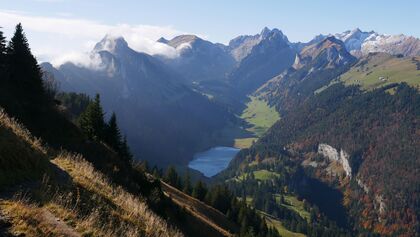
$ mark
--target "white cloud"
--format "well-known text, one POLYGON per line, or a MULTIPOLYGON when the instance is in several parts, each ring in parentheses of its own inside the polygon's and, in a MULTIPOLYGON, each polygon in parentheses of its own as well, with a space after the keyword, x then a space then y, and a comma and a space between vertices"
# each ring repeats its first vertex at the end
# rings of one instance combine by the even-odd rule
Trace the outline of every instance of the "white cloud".
POLYGON ((170 26, 135 25, 123 24, 111 25, 84 19, 35 16, 24 13, 5 10, 0 10, 0 25, 3 29, 6 35, 10 37, 13 33, 16 24, 21 22, 26 33, 30 44, 34 53, 40 61, 50 61, 57 65, 69 60, 74 61, 78 60, 84 64, 87 57, 82 55, 91 50, 97 41, 99 41, 107 34, 123 36, 128 43, 130 47, 137 51, 154 55, 157 54, 165 55, 169 57, 175 57, 177 54, 176 50, 164 44, 156 42, 159 37, 171 38, 184 32, 179 31, 170 26))

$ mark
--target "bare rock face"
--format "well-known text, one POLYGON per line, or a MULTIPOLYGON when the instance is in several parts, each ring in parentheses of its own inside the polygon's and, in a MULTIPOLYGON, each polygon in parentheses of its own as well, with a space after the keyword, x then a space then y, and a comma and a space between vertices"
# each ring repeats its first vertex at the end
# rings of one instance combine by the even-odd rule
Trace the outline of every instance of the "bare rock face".
POLYGON ((327 144, 319 144, 318 149, 318 153, 321 154, 327 158, 332 161, 335 161, 341 164, 347 176, 350 178, 352 177, 352 170, 349 161, 349 156, 345 151, 341 149, 339 153, 334 147, 333 147, 327 144))
POLYGON ((303 48, 300 54, 296 56, 295 61, 293 66, 295 69, 299 69, 312 62, 316 59, 318 61, 317 65, 326 68, 331 68, 338 67, 352 62, 356 59, 347 51, 343 42, 331 36, 325 39, 318 43, 311 45, 307 46, 303 48))
POLYGON ((286 41, 288 41, 286 36, 281 33, 282 32, 277 29, 275 29, 271 30, 266 27, 258 34, 254 35, 242 35, 235 38, 230 41, 228 47, 230 53, 235 59, 238 63, 240 62, 251 53, 252 49, 262 41, 267 39, 274 32, 282 35, 281 38, 286 41))

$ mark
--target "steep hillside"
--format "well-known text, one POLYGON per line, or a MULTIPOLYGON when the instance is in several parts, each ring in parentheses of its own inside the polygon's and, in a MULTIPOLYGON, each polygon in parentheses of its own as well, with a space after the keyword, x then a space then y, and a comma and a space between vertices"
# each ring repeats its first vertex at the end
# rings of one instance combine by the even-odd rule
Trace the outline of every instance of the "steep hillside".
POLYGON ((352 218, 354 218, 359 227, 383 234, 393 234, 414 233, 418 227, 416 219, 418 196, 418 185, 415 176, 420 164, 417 152, 419 146, 418 121, 419 94, 416 90, 404 85, 396 86, 394 95, 385 92, 386 88, 366 93, 359 92, 357 88, 335 85, 311 98, 296 110, 283 117, 255 147, 266 146, 265 150, 272 150, 277 153, 276 147, 283 146, 291 156, 297 158, 297 162, 307 169, 310 175, 341 189, 344 194, 344 202, 352 218))
POLYGON ((153 164, 165 166, 171 163, 185 164, 191 158, 193 153, 212 144, 211 135, 217 130, 222 128, 234 117, 222 106, 202 95, 192 90, 180 82, 180 76, 157 59, 145 54, 130 49, 124 39, 120 38, 105 37, 102 41, 97 44, 91 55, 91 63, 97 63, 96 67, 88 67, 71 63, 62 64, 56 71, 46 64, 45 70, 51 70, 61 85, 61 89, 68 92, 81 92, 92 96, 96 93, 100 93, 107 113, 116 112, 119 116, 120 126, 126 135, 136 157, 148 159, 153 164))
POLYGON ((0 148, 1 152, 0 156, 1 160, 0 173, 1 173, 0 180, 0 189, 1 189, 8 185, 12 185, 29 180, 43 177, 41 176, 49 170, 47 155, 47 151, 41 144, 40 140, 34 138, 29 132, 21 126, 13 119, 9 118, 2 108, 0 110, 0 129, 1 133, 0 142, 0 148))
POLYGON ((347 72, 340 76, 339 80, 343 82, 347 85, 360 85, 365 90, 371 90, 375 88, 386 86, 395 83, 405 82, 411 86, 419 88, 420 84, 420 57, 398 57, 383 53, 374 53, 362 58, 362 59, 347 72))
POLYGON ((186 194, 171 186, 164 182, 162 182, 162 189, 166 196, 172 200, 178 205, 184 209, 192 216, 197 220, 196 226, 191 226, 190 228, 195 230, 196 232, 207 233, 211 236, 225 236, 229 237, 234 235, 238 230, 238 226, 230 220, 222 213, 214 208, 186 194))
POLYGON ((238 231, 238 227, 221 212, 179 191, 166 183, 162 183, 162 188, 168 199, 160 196, 160 189, 154 189, 151 193, 146 190, 153 186, 154 178, 149 175, 149 181, 144 182, 132 175, 126 180, 124 185, 117 185, 107 176, 98 171, 92 164, 84 159, 82 155, 48 149, 26 129, 0 110, 0 152, 1 173, 0 186, 0 216, 1 220, 0 236, 7 236, 23 235, 28 236, 84 236, 88 235, 99 236, 185 236, 227 236, 231 236, 238 231), (139 188, 149 196, 144 196, 135 190, 139 188), (127 189, 134 191, 130 193, 127 189))
POLYGON ((267 100, 269 104, 276 107, 278 111, 282 114, 288 110, 293 108, 303 100, 314 93, 314 91, 328 84, 338 76, 349 69, 356 59, 346 51, 343 43, 333 37, 329 37, 314 45, 307 46, 303 49, 301 54, 297 56, 293 67, 274 77, 258 89, 255 94, 267 100))
POLYGON ((96 171, 91 164, 87 162, 79 155, 75 155, 63 152, 58 153, 51 150, 47 154, 47 149, 24 128, 1 111, 0 116, 0 128, 2 132, 0 138, 1 153, 0 158, 2 164, 1 177, 0 208, 1 218, 9 223, 8 230, 3 230, 15 235, 36 236, 81 236, 85 235, 106 236, 116 236, 123 233, 127 236, 143 235, 148 236, 183 236, 180 232, 170 226, 160 217, 151 211, 143 198, 139 198, 127 192, 121 187, 111 183, 104 175, 96 171), (14 188, 16 184, 20 184, 19 188, 14 188), (49 158, 53 158, 51 163, 49 158))

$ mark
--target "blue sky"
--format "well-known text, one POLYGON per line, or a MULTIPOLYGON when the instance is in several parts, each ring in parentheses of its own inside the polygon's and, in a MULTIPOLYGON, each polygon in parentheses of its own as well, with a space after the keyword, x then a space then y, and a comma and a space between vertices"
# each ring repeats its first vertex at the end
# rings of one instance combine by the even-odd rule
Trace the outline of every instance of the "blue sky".
POLYGON ((405 34, 420 37, 420 1, 416 0, 395 1, 379 0, 352 1, 302 0, 298 1, 284 0, 249 1, 245 0, 182 0, 178 1, 162 0, 139 1, 131 0, 124 1, 96 0, 0 0, 0 26, 4 27, 6 35, 11 33, 13 25, 21 20, 37 56, 47 60, 58 55, 83 50, 88 50, 98 40, 109 31, 116 31, 115 28, 126 28, 118 32, 125 36, 129 30, 129 44, 135 45, 139 50, 151 53, 162 49, 152 43, 159 36, 172 37, 179 33, 194 33, 214 42, 226 43, 231 39, 242 34, 256 34, 265 26, 282 30, 292 41, 307 41, 317 34, 335 33, 358 27, 364 31, 374 30, 380 33, 389 34, 405 34), (44 42, 51 43, 50 48, 44 42))

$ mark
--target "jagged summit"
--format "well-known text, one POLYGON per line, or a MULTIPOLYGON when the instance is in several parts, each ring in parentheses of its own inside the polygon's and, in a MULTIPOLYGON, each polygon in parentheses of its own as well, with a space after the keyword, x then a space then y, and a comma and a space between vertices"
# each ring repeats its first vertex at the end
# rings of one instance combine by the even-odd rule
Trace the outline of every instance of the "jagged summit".
POLYGON ((230 54, 234 57, 237 62, 239 62, 251 53, 252 48, 264 40, 269 39, 280 39, 285 42, 289 43, 288 38, 283 34, 281 30, 275 28, 271 30, 267 27, 264 27, 259 34, 253 35, 242 35, 235 38, 230 41, 228 47, 230 54))
POLYGON ((271 31, 268 27, 265 27, 261 30, 260 35, 260 36, 264 37, 268 35, 271 31))
POLYGON ((303 48, 300 54, 296 58, 293 67, 297 69, 301 68, 310 63, 312 63, 315 58, 318 61, 317 65, 323 65, 327 67, 334 67, 343 65, 354 61, 355 59, 346 49, 345 45, 342 41, 338 39, 333 36, 329 36, 320 42, 315 44, 310 45, 303 48))

